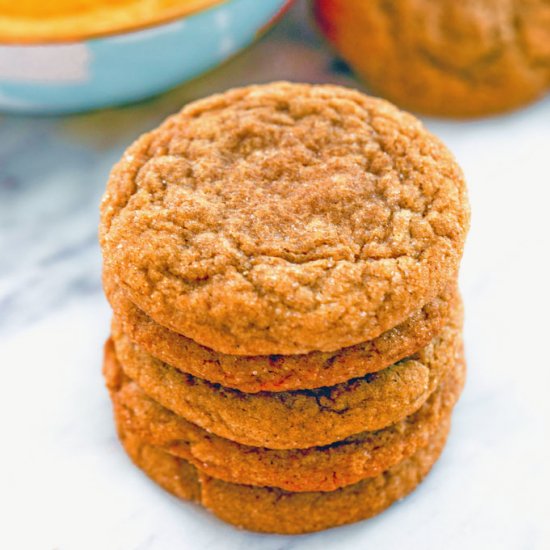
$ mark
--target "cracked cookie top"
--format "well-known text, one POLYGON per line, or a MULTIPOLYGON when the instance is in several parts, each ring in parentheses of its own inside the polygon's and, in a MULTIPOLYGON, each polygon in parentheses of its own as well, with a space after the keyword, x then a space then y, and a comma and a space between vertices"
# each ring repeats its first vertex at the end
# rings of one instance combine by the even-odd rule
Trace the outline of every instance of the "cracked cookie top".
POLYGON ((100 235, 105 265, 127 296, 157 322, 215 350, 239 355, 307 353, 314 350, 331 351, 374 338, 397 324, 439 294, 456 275, 470 216, 462 173, 448 150, 415 119, 385 102, 342 87, 277 83, 232 90, 191 104, 133 144, 112 171, 102 203, 100 235))

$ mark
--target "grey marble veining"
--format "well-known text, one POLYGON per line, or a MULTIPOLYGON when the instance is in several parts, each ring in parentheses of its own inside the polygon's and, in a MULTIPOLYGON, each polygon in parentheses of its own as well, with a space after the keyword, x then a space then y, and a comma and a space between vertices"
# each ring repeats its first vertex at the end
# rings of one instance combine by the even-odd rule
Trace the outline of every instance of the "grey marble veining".
POLYGON ((550 547, 547 496, 550 486, 548 433, 550 425, 550 364, 547 357, 550 263, 548 204, 550 200, 550 98, 510 115, 473 122, 424 121, 456 153, 469 182, 473 219, 461 279, 467 314, 465 332, 469 370, 467 387, 456 411, 449 444, 430 476, 414 494, 371 521, 308 536, 284 537, 254 535, 226 526, 193 504, 177 502, 130 466, 115 437, 109 403, 101 377, 101 347, 109 329, 109 311, 101 291, 101 264, 97 238, 98 206, 110 168, 131 141, 190 100, 236 85, 280 79, 338 83, 362 87, 320 38, 310 23, 306 2, 299 2, 276 28, 246 52, 206 76, 151 101, 126 108, 61 118, 0 117, 0 366, 1 370, 0 427, 3 445, 0 455, 0 505, 3 509, 0 549, 131 550, 214 549, 311 550, 320 548, 435 549, 493 548, 542 550, 550 547))

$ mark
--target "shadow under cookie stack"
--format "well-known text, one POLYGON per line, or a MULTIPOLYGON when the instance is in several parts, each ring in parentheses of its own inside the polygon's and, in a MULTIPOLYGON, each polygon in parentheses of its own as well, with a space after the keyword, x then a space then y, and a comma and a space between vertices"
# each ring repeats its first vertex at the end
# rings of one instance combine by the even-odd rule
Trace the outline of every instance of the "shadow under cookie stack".
POLYGON ((315 531, 372 517, 413 490, 440 456, 449 431, 452 410, 462 390, 465 374, 462 340, 462 310, 456 278, 470 217, 462 173, 447 149, 414 118, 385 102, 342 87, 278 83, 237 89, 190 104, 158 128, 135 142, 113 169, 102 204, 100 235, 104 259, 104 288, 114 312, 111 337, 105 347, 104 373, 113 403, 118 434, 128 455, 149 477, 178 497, 198 502, 228 523, 255 531, 292 534, 315 531))

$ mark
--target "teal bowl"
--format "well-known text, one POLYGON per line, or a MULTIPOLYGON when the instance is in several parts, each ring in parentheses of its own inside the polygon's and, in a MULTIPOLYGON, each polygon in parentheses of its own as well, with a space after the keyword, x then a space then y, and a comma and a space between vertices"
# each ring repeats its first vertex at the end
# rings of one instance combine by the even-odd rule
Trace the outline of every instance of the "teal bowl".
POLYGON ((24 45, 0 44, 0 110, 5 111, 40 114, 55 114, 77 112, 134 102, 160 93, 215 67, 248 45, 282 13, 292 0, 225 0, 197 13, 144 29, 66 43, 56 43, 24 45))

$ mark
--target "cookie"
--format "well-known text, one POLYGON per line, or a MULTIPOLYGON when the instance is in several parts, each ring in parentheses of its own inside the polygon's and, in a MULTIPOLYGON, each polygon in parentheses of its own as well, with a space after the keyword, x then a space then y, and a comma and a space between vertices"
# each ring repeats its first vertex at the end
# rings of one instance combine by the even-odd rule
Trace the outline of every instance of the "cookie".
POLYGON ((113 403, 117 425, 139 437, 145 444, 154 446, 188 461, 200 471, 213 477, 229 482, 261 486, 272 486, 291 491, 330 491, 378 475, 411 455, 418 449, 426 445, 441 423, 447 420, 462 389, 465 373, 465 365, 463 360, 452 370, 440 386, 428 399, 416 413, 389 427, 375 432, 364 432, 333 445, 304 449, 279 451, 242 445, 211 434, 169 411, 145 395, 138 385, 123 374, 110 342, 105 349, 104 373, 113 403))
POLYGON ((443 449, 449 429, 449 422, 445 420, 431 439, 427 446, 416 451, 412 456, 379 475, 331 492, 310 492, 294 493, 271 487, 256 487, 222 481, 200 472, 185 460, 143 443, 137 436, 119 426, 119 436, 127 453, 135 464, 164 489, 185 500, 194 499, 221 519, 233 525, 253 531, 286 534, 297 534, 317 531, 366 519, 379 513, 412 491, 428 473, 443 449))
POLYGON ((341 54, 374 91, 405 108, 429 114, 457 117, 480 116, 509 110, 535 100, 550 88, 550 3, 546 0, 478 0, 469 2, 416 0, 375 1, 351 0, 315 0, 315 10, 320 26, 341 54))
POLYGON ((133 380, 153 399, 172 411, 204 429, 222 437, 247 445, 277 449, 304 448, 329 444, 360 432, 377 430, 389 426, 418 410, 458 360, 462 349, 461 325, 462 311, 457 310, 450 322, 430 344, 413 355, 381 371, 334 386, 311 390, 271 393, 265 392, 249 394, 210 383, 177 370, 146 353, 125 336, 114 319, 112 329, 112 335, 117 357, 126 375, 133 380))
POLYGON ((370 340, 402 322, 442 292, 455 278, 470 218, 463 175, 449 151, 413 117, 380 100, 338 86, 276 83, 236 89, 189 104, 157 129, 141 137, 126 152, 112 171, 101 206, 100 240, 106 269, 134 304, 159 323, 218 352, 241 355, 303 354, 316 350, 329 352, 370 340))
POLYGON ((156 323, 129 300, 108 276, 104 276, 104 287, 106 295, 125 334, 134 342, 155 357, 184 372, 224 386, 250 393, 262 391, 286 391, 298 389, 309 389, 333 385, 383 369, 423 347, 441 330, 459 299, 455 284, 420 310, 415 312, 401 324, 385 332, 373 340, 331 353, 313 352, 303 355, 277 356, 237 356, 218 353, 156 323))

